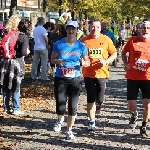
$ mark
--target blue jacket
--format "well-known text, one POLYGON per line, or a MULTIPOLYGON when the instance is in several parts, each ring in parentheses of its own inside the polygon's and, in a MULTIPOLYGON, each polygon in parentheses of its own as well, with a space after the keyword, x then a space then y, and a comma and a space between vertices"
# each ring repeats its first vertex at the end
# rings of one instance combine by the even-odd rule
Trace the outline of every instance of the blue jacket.
POLYGON ((116 41, 116 39, 114 35, 111 31, 108 30, 104 32, 102 30, 101 32, 102 34, 108 36, 112 41, 114 44, 116 41))

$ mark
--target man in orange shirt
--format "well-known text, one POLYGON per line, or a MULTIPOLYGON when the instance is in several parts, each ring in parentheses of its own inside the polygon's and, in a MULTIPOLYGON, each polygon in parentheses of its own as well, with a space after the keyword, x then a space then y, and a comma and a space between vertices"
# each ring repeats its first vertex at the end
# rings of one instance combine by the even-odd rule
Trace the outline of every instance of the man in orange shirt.
POLYGON ((150 23, 149 21, 145 21, 141 23, 141 27, 139 36, 135 36, 130 38, 125 46, 123 51, 122 52, 122 59, 125 67, 127 82, 127 93, 128 107, 131 113, 131 116, 129 124, 132 128, 135 128, 137 124, 137 119, 138 115, 137 110, 137 97, 140 89, 142 93, 143 101, 144 112, 143 113, 143 120, 142 125, 140 128, 140 135, 143 137, 147 137, 146 130, 146 125, 150 116, 150 23), (130 53, 129 54, 128 60, 126 54, 126 53, 130 53))
POLYGON ((82 70, 85 84, 85 87, 87 91, 87 110, 88 116, 90 119, 88 130, 91 131, 95 130, 95 112, 96 108, 95 106, 95 102, 98 102, 100 106, 103 103, 105 90, 106 79, 109 78, 109 74, 108 67, 109 63, 113 62, 117 55, 116 49, 113 43, 110 38, 102 34, 100 34, 101 28, 101 24, 100 20, 96 19, 94 19, 89 22, 90 23, 89 27, 90 33, 91 34, 84 38, 80 40, 85 43, 85 44, 88 49, 88 51, 90 59, 90 66, 86 68, 84 66, 82 70))

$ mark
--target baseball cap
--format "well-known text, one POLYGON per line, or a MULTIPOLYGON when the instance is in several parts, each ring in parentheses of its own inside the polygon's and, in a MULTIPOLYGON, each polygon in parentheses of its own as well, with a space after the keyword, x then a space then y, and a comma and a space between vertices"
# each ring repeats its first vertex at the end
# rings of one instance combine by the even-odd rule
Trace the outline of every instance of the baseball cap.
POLYGON ((80 27, 79 26, 77 22, 78 21, 74 21, 70 20, 68 22, 67 20, 66 28, 68 26, 72 26, 76 28, 80 27))

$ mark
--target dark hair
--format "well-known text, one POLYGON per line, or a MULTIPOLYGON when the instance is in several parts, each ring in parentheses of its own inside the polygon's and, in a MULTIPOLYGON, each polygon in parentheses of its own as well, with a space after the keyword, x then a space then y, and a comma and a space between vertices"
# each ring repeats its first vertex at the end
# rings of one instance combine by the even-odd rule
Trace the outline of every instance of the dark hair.
POLYGON ((56 25, 55 24, 50 22, 50 30, 52 31, 56 29, 56 25))
POLYGON ((27 19, 23 19, 19 22, 18 29, 19 31, 25 33, 31 30, 32 28, 32 23, 27 19))
POLYGON ((89 25, 92 25, 94 21, 95 22, 100 22, 101 23, 100 19, 96 18, 93 19, 89 21, 89 25))
POLYGON ((38 17, 37 21, 38 23, 39 24, 40 24, 45 22, 45 18, 43 17, 38 17))
POLYGON ((51 26, 50 22, 46 22, 43 26, 46 30, 50 27, 51 27, 51 26))
POLYGON ((115 21, 113 20, 112 19, 111 24, 115 24, 115 21))
POLYGON ((66 37, 67 35, 65 26, 66 25, 58 24, 55 32, 63 37, 66 37))
POLYGON ((146 21, 150 21, 148 20, 150 19, 146 18, 145 19, 144 18, 142 22, 146 21))

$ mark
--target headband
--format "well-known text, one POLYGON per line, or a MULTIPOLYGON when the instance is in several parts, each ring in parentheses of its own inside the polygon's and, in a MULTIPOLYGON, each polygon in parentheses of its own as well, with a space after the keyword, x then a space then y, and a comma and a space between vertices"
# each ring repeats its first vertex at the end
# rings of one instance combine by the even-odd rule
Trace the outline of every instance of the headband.
POLYGON ((145 24, 149 24, 150 26, 150 21, 142 21, 144 22, 140 23, 140 27, 141 27, 145 24))

